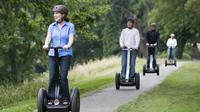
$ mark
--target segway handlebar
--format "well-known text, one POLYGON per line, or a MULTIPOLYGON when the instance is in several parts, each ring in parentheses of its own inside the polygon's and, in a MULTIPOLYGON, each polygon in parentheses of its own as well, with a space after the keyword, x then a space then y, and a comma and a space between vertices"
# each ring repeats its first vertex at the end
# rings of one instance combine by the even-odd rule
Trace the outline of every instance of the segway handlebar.
POLYGON ((122 48, 122 50, 131 51, 135 49, 132 48, 122 48))
POLYGON ((55 49, 53 50, 58 51, 58 49, 63 49, 63 47, 59 46, 57 47, 48 47, 47 49, 43 49, 46 51, 47 55, 50 49, 55 49))
POLYGON ((59 46, 57 47, 49 47, 49 49, 63 49, 63 47, 59 46))
POLYGON ((42 48, 45 50, 49 51, 51 49, 63 49, 63 47, 59 46, 58 47, 54 47, 42 48))

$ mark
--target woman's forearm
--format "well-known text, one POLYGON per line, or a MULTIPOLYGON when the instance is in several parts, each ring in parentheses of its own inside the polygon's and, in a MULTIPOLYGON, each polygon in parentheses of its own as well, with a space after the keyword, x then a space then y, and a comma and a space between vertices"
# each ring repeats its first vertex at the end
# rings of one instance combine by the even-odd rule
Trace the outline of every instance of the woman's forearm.
POLYGON ((49 34, 47 34, 47 36, 45 40, 45 45, 48 46, 51 40, 51 35, 49 34))
POLYGON ((68 46, 70 46, 71 47, 74 41, 74 36, 70 36, 69 39, 68 46))

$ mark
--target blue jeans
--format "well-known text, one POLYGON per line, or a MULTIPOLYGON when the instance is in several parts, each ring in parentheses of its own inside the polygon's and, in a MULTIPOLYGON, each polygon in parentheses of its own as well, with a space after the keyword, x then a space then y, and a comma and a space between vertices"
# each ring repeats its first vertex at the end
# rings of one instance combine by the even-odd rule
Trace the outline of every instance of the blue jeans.
POLYGON ((168 60, 171 60, 169 59, 174 60, 176 59, 175 56, 175 48, 168 48, 168 60))
POLYGON ((49 99, 55 99, 55 86, 56 84, 60 84, 60 91, 59 95, 61 96, 61 99, 66 100, 68 100, 69 102, 70 99, 68 83, 67 75, 68 77, 68 72, 71 60, 71 56, 67 56, 59 57, 58 60, 58 66, 56 63, 56 58, 53 56, 49 56, 48 65, 49 63, 49 82, 48 93, 49 99), (60 70, 60 75, 59 73, 60 70))
MULTIPOLYGON (((135 70, 135 65, 137 53, 137 50, 132 50, 130 53, 130 68, 129 77, 130 77, 134 76, 135 70)), ((127 52, 129 51, 123 50, 122 51, 122 66, 121 73, 123 78, 125 78, 126 74, 127 60, 127 52)))
POLYGON ((154 48, 150 49, 151 48, 147 48, 147 67, 149 70, 150 66, 150 58, 151 54, 153 58, 153 64, 152 62, 154 70, 157 65, 157 60, 156 62, 157 58, 157 47, 154 48))

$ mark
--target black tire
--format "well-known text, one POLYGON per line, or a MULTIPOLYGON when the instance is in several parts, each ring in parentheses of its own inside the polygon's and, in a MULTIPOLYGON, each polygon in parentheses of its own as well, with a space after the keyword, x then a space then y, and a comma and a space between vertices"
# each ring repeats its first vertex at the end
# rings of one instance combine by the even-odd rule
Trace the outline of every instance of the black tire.
POLYGON ((165 66, 167 66, 167 60, 165 60, 165 66))
POLYGON ((79 89, 75 88, 74 87, 71 91, 70 96, 70 108, 71 112, 80 112, 80 94, 79 89))
POLYGON ((176 68, 177 64, 177 63, 175 59, 174 64, 176 68))
POLYGON ((139 73, 135 73, 135 86, 138 91, 140 88, 140 77, 139 73))
POLYGON ((115 86, 118 91, 120 88, 120 75, 121 74, 117 73, 115 75, 115 86))
POLYGON ((47 100, 47 93, 45 89, 44 88, 40 88, 38 93, 37 102, 37 106, 38 112, 46 112, 47 108, 46 110, 47 100))
POLYGON ((159 65, 157 65, 157 76, 159 76, 160 75, 159 70, 159 65))
POLYGON ((146 69, 146 65, 143 65, 143 76, 145 76, 146 69))

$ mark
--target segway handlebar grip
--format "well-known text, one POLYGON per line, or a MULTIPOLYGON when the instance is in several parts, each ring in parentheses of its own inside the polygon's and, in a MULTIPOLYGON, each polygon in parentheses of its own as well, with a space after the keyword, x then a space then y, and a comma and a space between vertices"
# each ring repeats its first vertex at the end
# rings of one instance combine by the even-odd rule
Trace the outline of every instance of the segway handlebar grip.
POLYGON ((122 48, 122 50, 131 51, 135 49, 132 48, 122 48))
POLYGON ((49 47, 49 49, 63 49, 63 47, 59 46, 57 47, 49 47))

